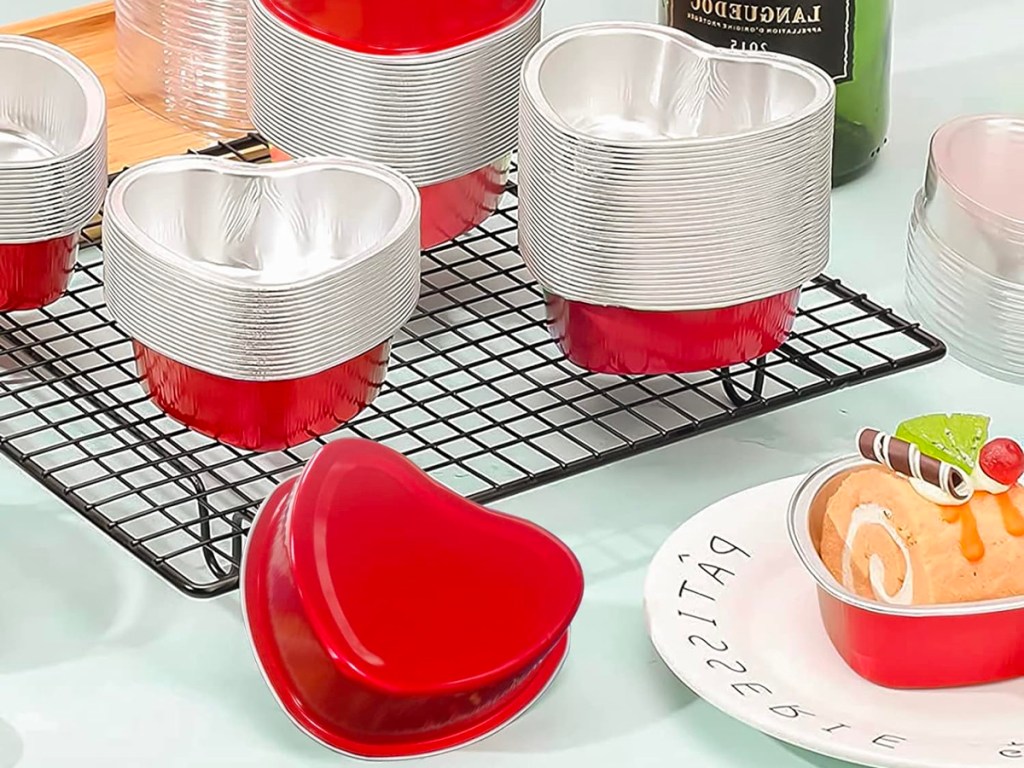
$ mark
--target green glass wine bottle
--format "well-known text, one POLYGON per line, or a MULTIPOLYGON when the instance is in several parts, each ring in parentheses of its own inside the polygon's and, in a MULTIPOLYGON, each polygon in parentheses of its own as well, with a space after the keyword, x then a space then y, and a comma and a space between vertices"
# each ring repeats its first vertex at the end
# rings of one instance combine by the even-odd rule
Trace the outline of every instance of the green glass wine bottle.
POLYGON ((833 184, 838 185, 858 177, 872 165, 885 141, 889 120, 889 94, 893 0, 820 0, 809 2, 798 0, 664 0, 665 21, 672 26, 714 45, 732 49, 774 51, 795 56, 814 63, 830 74, 837 84, 836 125, 833 156, 833 184))

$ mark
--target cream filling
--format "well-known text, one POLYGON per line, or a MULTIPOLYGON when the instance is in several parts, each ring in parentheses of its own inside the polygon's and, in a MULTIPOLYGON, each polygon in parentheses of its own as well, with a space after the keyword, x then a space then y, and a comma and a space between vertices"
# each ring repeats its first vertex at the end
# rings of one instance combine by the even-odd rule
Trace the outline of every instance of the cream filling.
POLYGON ((981 491, 985 491, 991 494, 999 494, 1007 492, 1010 488, 1010 486, 999 483, 990 477, 977 465, 970 476, 970 480, 974 488, 981 491))
POLYGON ((968 480, 972 490, 967 499, 959 499, 947 493, 940 488, 917 478, 909 477, 908 481, 916 493, 928 501, 941 506, 959 506, 967 503, 973 494, 974 483, 972 478, 968 480))
MULTIPOLYGON (((960 506, 970 501, 970 496, 966 499, 958 499, 939 488, 916 478, 909 477, 908 480, 915 491, 924 499, 941 506, 960 506)), ((968 479, 972 491, 983 491, 993 494, 1002 494, 1009 490, 1010 486, 999 483, 984 473, 980 466, 976 466, 968 479)))
POLYGON ((892 596, 885 591, 885 563, 878 554, 872 554, 869 559, 869 582, 876 598, 881 602, 897 605, 911 605, 913 597, 913 574, 910 553, 905 543, 890 523, 891 513, 880 505, 872 503, 864 503, 853 510, 849 527, 846 534, 842 558, 842 571, 844 586, 853 593, 854 585, 852 562, 854 541, 861 527, 875 525, 881 526, 900 550, 904 558, 905 566, 905 577, 899 590, 892 596))

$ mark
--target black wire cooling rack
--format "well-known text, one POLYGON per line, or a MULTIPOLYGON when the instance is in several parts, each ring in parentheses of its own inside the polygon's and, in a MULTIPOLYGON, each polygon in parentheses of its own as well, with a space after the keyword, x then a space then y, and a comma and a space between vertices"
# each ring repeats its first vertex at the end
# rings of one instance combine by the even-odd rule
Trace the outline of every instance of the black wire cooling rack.
MULTIPOLYGON (((793 336, 779 351, 753 364, 688 376, 619 377, 583 372, 565 361, 545 331, 543 301, 517 254, 516 188, 511 182, 498 212, 479 229, 424 254, 421 307, 395 342, 387 384, 372 408, 330 438, 355 433, 400 450, 440 481, 474 500, 489 501, 803 400, 942 358, 942 342, 831 278, 818 278, 805 287, 793 336)), ((107 316, 102 297, 102 257, 99 248, 84 248, 69 293, 47 309, 0 315, 0 450, 161 576, 186 593, 207 598, 236 588, 243 537, 259 503, 276 483, 298 471, 322 440, 273 454, 255 454, 227 447, 191 432, 162 414, 148 400, 137 379, 130 343, 107 316)), ((203 151, 253 163, 267 159, 267 146, 256 136, 203 151)), ((101 246, 99 222, 82 234, 85 245, 101 246)))

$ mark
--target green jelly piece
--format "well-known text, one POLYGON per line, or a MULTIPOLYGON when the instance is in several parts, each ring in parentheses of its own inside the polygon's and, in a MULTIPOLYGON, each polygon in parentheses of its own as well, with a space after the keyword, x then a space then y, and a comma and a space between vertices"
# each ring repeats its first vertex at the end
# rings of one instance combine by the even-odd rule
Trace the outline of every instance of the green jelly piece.
POLYGON ((895 437, 918 446, 923 454, 956 466, 970 474, 974 469, 981 449, 987 441, 990 418, 982 415, 956 413, 952 414, 932 414, 920 416, 901 423, 897 428, 895 437))

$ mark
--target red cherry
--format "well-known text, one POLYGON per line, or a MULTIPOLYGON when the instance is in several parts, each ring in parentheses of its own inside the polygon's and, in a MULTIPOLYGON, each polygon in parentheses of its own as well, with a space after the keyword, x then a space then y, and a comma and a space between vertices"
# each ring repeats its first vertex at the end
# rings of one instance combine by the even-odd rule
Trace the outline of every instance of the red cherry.
POLYGON ((1024 451, 1018 443, 1008 438, 996 438, 985 444, 981 450, 979 457, 979 466, 988 477, 1003 485, 1014 485, 1024 473, 1024 451))

